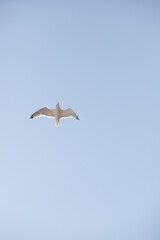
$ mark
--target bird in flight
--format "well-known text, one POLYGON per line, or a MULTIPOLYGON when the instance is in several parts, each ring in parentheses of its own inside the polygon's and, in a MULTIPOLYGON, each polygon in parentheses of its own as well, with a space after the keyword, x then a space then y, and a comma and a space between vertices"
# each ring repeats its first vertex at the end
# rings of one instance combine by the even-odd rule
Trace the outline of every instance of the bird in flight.
POLYGON ((31 115, 30 118, 31 119, 38 117, 42 117, 55 118, 55 124, 58 128, 59 124, 60 117, 61 118, 65 118, 72 117, 72 116, 78 120, 79 120, 79 119, 76 113, 70 108, 66 109, 67 110, 62 110, 59 105, 59 102, 58 102, 55 109, 49 109, 45 107, 40 109, 31 115))

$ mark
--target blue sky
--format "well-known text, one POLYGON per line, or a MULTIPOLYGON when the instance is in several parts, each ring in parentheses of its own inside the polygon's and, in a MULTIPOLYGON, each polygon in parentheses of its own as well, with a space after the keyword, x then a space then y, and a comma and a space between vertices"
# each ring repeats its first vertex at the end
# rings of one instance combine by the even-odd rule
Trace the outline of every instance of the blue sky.
POLYGON ((86 1, 0 1, 0 83, 1 87, 0 102, 1 109, 0 166, 0 239, 7 240, 49 239, 64 240, 81 239, 120 240, 137 239, 156 240, 160 238, 159 224, 160 220, 160 151, 159 147, 160 139, 160 112, 159 108, 160 96, 160 73, 159 69, 160 57, 160 4, 156 1, 86 1), (29 117, 32 113, 42 107, 54 108, 58 100, 62 109, 70 107, 79 115, 80 121, 73 119, 61 120, 59 129, 55 127, 54 119, 39 118, 31 121, 29 117))

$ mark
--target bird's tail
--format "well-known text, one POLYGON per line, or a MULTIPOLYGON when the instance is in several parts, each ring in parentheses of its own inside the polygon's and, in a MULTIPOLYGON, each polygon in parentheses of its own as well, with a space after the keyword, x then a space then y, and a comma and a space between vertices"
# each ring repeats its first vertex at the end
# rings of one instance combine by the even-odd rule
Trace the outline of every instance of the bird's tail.
POLYGON ((59 118, 55 118, 55 124, 58 128, 59 126, 59 118))

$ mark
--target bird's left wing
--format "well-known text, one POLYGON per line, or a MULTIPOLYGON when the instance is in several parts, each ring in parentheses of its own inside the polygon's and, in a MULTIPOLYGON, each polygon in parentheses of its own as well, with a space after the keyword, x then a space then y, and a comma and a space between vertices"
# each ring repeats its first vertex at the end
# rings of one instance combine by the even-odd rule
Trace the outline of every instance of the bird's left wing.
POLYGON ((69 108, 65 110, 61 110, 60 114, 61 118, 67 118, 72 116, 78 120, 79 120, 79 119, 76 113, 70 108, 69 108))

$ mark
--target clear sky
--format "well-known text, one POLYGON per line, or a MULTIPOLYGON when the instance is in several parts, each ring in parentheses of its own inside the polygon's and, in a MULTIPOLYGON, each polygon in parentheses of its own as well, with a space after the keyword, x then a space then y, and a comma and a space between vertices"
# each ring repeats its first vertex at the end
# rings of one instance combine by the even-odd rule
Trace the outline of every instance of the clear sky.
POLYGON ((0 239, 5 240, 100 240, 160 240, 160 232, 160 102, 160 2, 154 1, 0 1, 0 106, 1 110, 0 135, 0 239), (30 115, 41 107, 54 108, 59 100, 61 109, 71 107, 78 114, 80 122, 72 118, 60 121, 60 127, 56 129, 54 119, 41 118, 29 120, 30 115))

